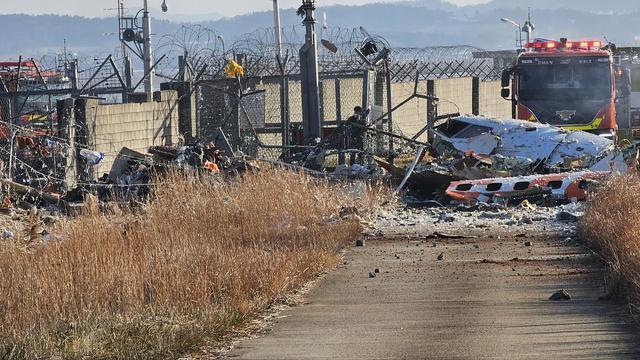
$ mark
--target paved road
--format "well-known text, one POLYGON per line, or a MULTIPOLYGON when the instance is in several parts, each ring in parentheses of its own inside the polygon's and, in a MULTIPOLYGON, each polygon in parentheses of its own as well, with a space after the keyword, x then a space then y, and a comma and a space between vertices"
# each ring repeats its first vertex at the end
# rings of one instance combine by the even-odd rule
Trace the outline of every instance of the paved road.
POLYGON ((592 257, 584 256, 586 250, 552 232, 533 237, 513 234, 498 236, 482 235, 476 239, 439 241, 434 248, 431 240, 398 238, 391 240, 369 240, 364 248, 352 248, 347 254, 342 265, 319 283, 308 295, 306 304, 284 312, 282 318, 263 336, 243 341, 227 356, 232 359, 604 359, 640 359, 640 332, 632 322, 621 303, 597 300, 603 293, 604 270, 592 257), (553 302, 547 299, 555 290, 566 288, 573 296, 573 301, 553 302), (378 266, 381 272, 376 278, 369 278, 368 273, 378 266), (435 260, 440 253, 444 253, 444 261, 435 260), (533 246, 525 246, 525 241, 533 241, 533 246))

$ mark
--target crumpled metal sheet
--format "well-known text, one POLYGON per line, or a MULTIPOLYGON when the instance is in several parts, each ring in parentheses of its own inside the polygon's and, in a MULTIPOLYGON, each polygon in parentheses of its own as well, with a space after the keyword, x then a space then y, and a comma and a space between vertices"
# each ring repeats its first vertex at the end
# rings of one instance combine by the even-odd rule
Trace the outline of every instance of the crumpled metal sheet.
POLYGON ((590 157, 593 164, 603 152, 613 150, 614 148, 614 144, 612 140, 593 134, 581 131, 574 131, 567 134, 565 138, 559 143, 556 149, 552 152, 551 157, 547 160, 547 164, 551 166, 558 166, 562 164, 566 158, 577 158, 590 157))
POLYGON ((477 154, 502 156, 509 159, 512 164, 518 164, 525 167, 542 160, 545 166, 551 168, 565 168, 566 160, 581 159, 575 164, 579 168, 588 168, 607 155, 606 151, 613 151, 615 147, 611 140, 592 134, 580 131, 569 132, 563 129, 550 125, 514 119, 498 119, 466 116, 449 120, 456 123, 445 126, 435 128, 436 142, 447 142, 454 148, 462 153, 473 152, 477 154), (497 141, 496 147, 491 146, 490 137, 495 137, 497 141), (459 129, 453 134, 447 133, 448 129, 459 129))
POLYGON ((479 135, 469 138, 451 138, 450 140, 453 146, 458 150, 464 153, 468 153, 471 152, 477 154, 490 154, 499 146, 500 142, 500 138, 494 135, 488 133, 479 135))

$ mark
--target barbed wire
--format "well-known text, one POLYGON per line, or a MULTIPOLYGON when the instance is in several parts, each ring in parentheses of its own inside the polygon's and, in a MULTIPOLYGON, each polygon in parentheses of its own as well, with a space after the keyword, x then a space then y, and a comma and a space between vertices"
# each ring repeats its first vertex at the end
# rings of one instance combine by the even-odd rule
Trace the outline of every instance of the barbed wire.
MULTIPOLYGON (((465 45, 412 48, 392 47, 387 40, 362 28, 351 28, 332 27, 325 29, 319 28, 318 54, 320 73, 327 74, 357 73, 369 67, 354 50, 368 41, 374 42, 379 50, 390 49, 390 70, 395 81, 406 81, 408 73, 417 71, 424 74, 423 79, 468 76, 479 76, 484 79, 495 79, 499 72, 491 70, 496 66, 489 51, 473 46, 465 45), (335 45, 335 52, 324 46, 323 43, 335 45)), ((241 60, 245 69, 245 77, 280 76, 281 72, 276 56, 277 52, 274 32, 272 28, 264 28, 242 35, 230 44, 226 44, 222 33, 201 25, 184 26, 174 34, 166 35, 161 38, 156 49, 156 54, 165 54, 170 59, 167 67, 160 70, 167 76, 171 76, 177 72, 177 57, 187 55, 194 63, 195 72, 207 63, 209 78, 215 74, 220 77, 224 76, 220 70, 224 67, 229 59, 235 57, 241 60)), ((304 44, 304 28, 300 26, 282 28, 282 53, 287 59, 284 73, 289 76, 300 74, 299 50, 304 44)))

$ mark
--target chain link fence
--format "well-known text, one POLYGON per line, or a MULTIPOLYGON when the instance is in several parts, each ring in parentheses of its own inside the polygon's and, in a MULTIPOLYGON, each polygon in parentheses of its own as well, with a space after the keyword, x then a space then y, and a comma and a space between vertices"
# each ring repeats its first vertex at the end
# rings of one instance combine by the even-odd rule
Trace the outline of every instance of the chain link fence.
MULTIPOLYGON (((367 138, 366 149, 368 153, 386 155, 397 151, 411 153, 416 145, 410 141, 426 141, 426 132, 421 132, 430 119, 443 114, 476 113, 472 98, 474 91, 472 77, 488 83, 497 80, 502 70, 516 54, 502 52, 489 52, 472 46, 447 46, 424 48, 394 48, 382 37, 370 34, 363 29, 328 28, 318 30, 321 43, 335 45, 337 52, 319 44, 318 53, 320 72, 320 117, 323 124, 325 138, 330 138, 335 130, 352 115, 356 106, 370 107, 372 121, 398 104, 404 104, 387 115, 367 138), (374 68, 376 76, 368 80, 364 73, 372 68, 356 51, 368 43, 373 43, 378 51, 389 50, 388 61, 374 68), (414 93, 439 96, 440 102, 432 103, 423 97, 414 97, 407 101, 414 93), (375 88, 368 98, 364 96, 367 86, 375 88)), ((170 58, 186 57, 195 74, 206 65, 206 70, 197 85, 198 113, 198 138, 208 141, 222 130, 233 147, 249 155, 275 160, 292 151, 284 148, 282 123, 289 123, 287 143, 291 145, 303 145, 302 122, 302 108, 299 51, 304 42, 304 33, 299 26, 283 30, 283 59, 277 60, 273 30, 268 27, 242 36, 231 44, 225 44, 223 34, 200 26, 185 27, 175 34, 163 37, 158 48, 170 58), (223 70, 229 59, 234 59, 244 67, 244 76, 239 79, 227 79, 223 70)), ((501 107, 505 113, 508 106, 497 101, 499 94, 489 94, 487 89, 482 99, 494 101, 489 107, 501 107)), ((158 70, 168 77, 172 77, 171 68, 158 70)))

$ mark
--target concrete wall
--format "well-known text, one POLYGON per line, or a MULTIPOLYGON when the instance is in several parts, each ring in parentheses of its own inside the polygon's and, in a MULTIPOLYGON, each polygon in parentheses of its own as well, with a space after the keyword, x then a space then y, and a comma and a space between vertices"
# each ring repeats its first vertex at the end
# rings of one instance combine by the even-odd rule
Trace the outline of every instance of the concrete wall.
POLYGON ((145 154, 150 146, 161 145, 176 145, 178 141, 178 122, 177 93, 173 91, 162 91, 158 102, 105 105, 98 104, 97 100, 89 100, 86 104, 86 125, 88 130, 87 139, 89 147, 105 154, 104 162, 94 168, 94 175, 99 177, 104 173, 108 173, 118 152, 124 147, 141 152, 145 154))
MULTIPOLYGON (((443 79, 433 81, 434 95, 440 99, 437 108, 438 115, 441 115, 458 112, 463 115, 469 115, 473 113, 473 78, 465 78, 443 79)), ((414 99, 393 113, 394 126, 404 134, 410 136, 421 130, 427 124, 427 100, 421 99, 414 99)), ((511 103, 500 97, 501 86, 500 81, 481 82, 479 84, 479 115, 501 118, 511 118, 511 103)), ((414 83, 394 83, 392 85, 393 107, 409 97, 414 92, 414 83)), ((418 93, 427 95, 428 81, 420 81, 418 85, 418 93)), ((419 139, 426 141, 426 134, 419 139)))
MULTIPOLYGON (((411 136, 416 133, 426 125, 427 119, 427 100, 423 99, 415 98, 401 107, 392 114, 394 128, 399 131, 404 135, 411 136)), ((392 106, 396 106, 412 95, 414 91, 414 83, 392 83, 392 106)), ((427 81, 421 81, 418 85, 418 93, 423 94, 427 94, 427 81)), ((386 93, 385 95, 385 111, 386 109, 386 93)))
POLYGON ((435 81, 435 96, 441 99, 438 105, 438 115, 454 113, 458 112, 463 115, 468 114, 472 114, 472 92, 473 88, 472 86, 473 78, 469 77, 463 78, 443 79, 435 81))
MULTIPOLYGON (((437 110, 437 115, 459 112, 463 115, 472 114, 476 110, 478 114, 492 117, 511 118, 511 104, 500 97, 500 81, 487 82, 477 81, 478 87, 474 95, 474 81, 472 77, 458 78, 423 81, 418 82, 418 94, 431 93, 440 98, 437 110), (429 83, 432 83, 432 91, 428 91, 429 83), (474 110, 474 96, 478 99, 474 110)), ((346 120, 353 112, 353 107, 362 105, 363 77, 355 75, 334 79, 322 79, 320 84, 321 92, 321 116, 324 121, 346 120)), ((407 136, 411 137, 426 125, 428 116, 428 100, 415 98, 393 113, 394 129, 407 136)), ((280 80, 275 77, 245 80, 245 86, 252 89, 265 91, 264 113, 266 127, 278 126, 281 121, 280 92, 280 80)), ((302 119, 302 107, 300 82, 294 79, 289 80, 289 115, 291 123, 300 123, 302 119)), ((392 84, 392 106, 396 106, 414 93, 414 82, 408 82, 392 84)), ((229 97, 224 101, 214 101, 214 97, 222 99, 222 95, 221 94, 205 96, 205 101, 222 105, 217 113, 208 110, 200 115, 206 118, 221 119, 226 110, 221 110, 226 106, 231 106, 233 102, 229 97)), ((382 106, 382 111, 386 113, 387 107, 386 85, 382 81, 377 104, 382 106)), ((236 131, 227 124, 234 122, 233 116, 227 123, 226 133, 232 142, 236 131)), ((269 136, 268 144, 279 144, 280 135, 269 136)), ((425 134, 420 140, 426 140, 425 134)), ((214 120, 209 123, 219 124, 214 120)), ((201 134, 207 133, 201 130, 201 134)))
MULTIPOLYGON (((432 94, 441 99, 437 107, 438 115, 453 113, 472 114, 472 101, 473 79, 469 77, 465 78, 443 79, 433 81, 434 92, 432 94)), ((411 137, 419 131, 427 124, 428 112, 428 101, 424 99, 415 98, 393 113, 394 128, 396 128, 405 135, 411 137)), ((414 90, 414 83, 394 83, 392 86, 392 105, 396 106, 413 94, 414 90)), ((420 81, 418 84, 418 93, 424 95, 429 93, 428 88, 428 81, 420 81)), ((425 141, 427 135, 425 134, 418 139, 425 141)))
POLYGON ((501 81, 491 81, 489 82, 480 82, 480 110, 479 114, 484 116, 491 117, 508 119, 512 118, 511 102, 502 98, 500 95, 501 89, 501 81))

